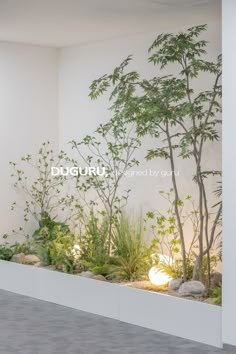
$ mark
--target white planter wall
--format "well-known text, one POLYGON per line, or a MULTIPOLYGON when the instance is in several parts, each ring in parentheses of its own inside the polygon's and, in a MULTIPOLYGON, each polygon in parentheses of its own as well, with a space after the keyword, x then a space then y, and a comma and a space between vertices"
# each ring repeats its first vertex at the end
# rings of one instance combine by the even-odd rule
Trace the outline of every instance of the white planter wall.
POLYGON ((50 271, 45 269, 22 265, 10 262, 0 261, 0 288, 5 290, 84 311, 144 327, 177 336, 215 346, 222 347, 221 336, 221 309, 220 307, 161 294, 130 288, 124 286, 108 283, 73 275, 50 271))
POLYGON ((156 330, 162 332, 215 346, 222 347, 221 334, 221 308, 217 306, 207 304, 195 301, 188 300, 163 294, 157 294, 153 292, 149 292, 142 290, 127 288, 120 289, 120 320, 126 322, 156 330))

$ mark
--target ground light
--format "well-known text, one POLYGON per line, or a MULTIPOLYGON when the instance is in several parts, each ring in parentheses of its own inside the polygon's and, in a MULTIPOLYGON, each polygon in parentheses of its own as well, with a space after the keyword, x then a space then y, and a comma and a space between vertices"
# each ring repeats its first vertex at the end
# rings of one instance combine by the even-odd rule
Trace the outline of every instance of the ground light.
POLYGON ((80 257, 81 253, 81 249, 80 245, 76 244, 75 244, 73 248, 72 253, 75 259, 78 259, 80 257))
MULTIPOLYGON (((168 275, 162 270, 158 269, 158 267, 157 266, 153 266, 149 271, 149 274, 148 274, 150 282, 154 285, 159 286, 167 284, 172 278, 168 275)), ((168 264, 172 264, 173 262, 173 260, 168 256, 159 254, 158 256, 160 262, 168 264)))

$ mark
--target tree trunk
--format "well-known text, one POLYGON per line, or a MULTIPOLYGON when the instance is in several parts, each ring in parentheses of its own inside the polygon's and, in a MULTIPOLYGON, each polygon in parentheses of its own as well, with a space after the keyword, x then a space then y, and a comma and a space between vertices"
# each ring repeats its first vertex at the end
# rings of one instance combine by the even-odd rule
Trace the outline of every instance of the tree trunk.
MULTIPOLYGON (((206 256, 207 258, 207 268, 206 285, 207 293, 209 293, 210 286, 211 280, 211 261, 210 256, 209 237, 209 215, 208 208, 207 197, 205 189, 205 187, 202 176, 201 175, 201 179, 203 190, 204 207, 205 211, 205 235, 207 250, 206 256)), ((204 252, 203 255, 204 257, 204 252)))
POLYGON ((112 212, 110 209, 109 217, 109 221, 108 236, 108 250, 107 252, 109 257, 111 254, 111 250, 112 234, 112 226, 113 222, 112 221, 113 217, 112 212))
POLYGON ((196 179, 199 191, 199 213, 200 225, 198 238, 199 248, 199 254, 195 262, 193 274, 193 280, 199 279, 202 283, 203 279, 203 252, 204 248, 203 246, 204 224, 203 202, 203 197, 204 191, 202 183, 201 168, 200 166, 201 156, 199 156, 199 152, 194 142, 194 154, 196 165, 196 179))
POLYGON ((182 266, 183 276, 183 280, 186 281, 187 279, 186 258, 186 252, 184 234, 179 209, 179 204, 178 206, 179 201, 179 197, 176 179, 175 172, 175 168, 173 152, 172 144, 170 135, 169 130, 168 121, 166 124, 166 132, 169 150, 172 175, 172 182, 175 196, 174 205, 176 217, 177 219, 178 229, 180 237, 181 244, 182 262, 183 262, 182 266))

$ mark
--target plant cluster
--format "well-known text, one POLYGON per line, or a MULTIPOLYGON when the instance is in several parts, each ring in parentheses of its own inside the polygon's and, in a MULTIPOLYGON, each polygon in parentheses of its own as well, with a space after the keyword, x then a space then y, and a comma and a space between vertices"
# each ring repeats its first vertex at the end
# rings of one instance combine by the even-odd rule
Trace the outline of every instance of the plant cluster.
MULTIPOLYGON (((95 274, 99 274, 118 281, 132 281, 146 278, 150 266, 156 261, 158 267, 175 278, 182 277, 184 281, 191 279, 198 279, 210 287, 211 274, 221 256, 221 252, 216 253, 217 247, 221 251, 221 216, 222 210, 221 195, 222 191, 221 172, 216 169, 209 169, 203 157, 208 146, 217 144, 220 135, 221 89, 221 56, 214 62, 208 62, 205 58, 207 42, 201 37, 206 29, 206 25, 199 25, 177 34, 165 33, 158 36, 149 49, 149 62, 157 68, 158 75, 148 79, 142 78, 137 71, 127 71, 133 57, 128 57, 110 74, 105 74, 90 85, 90 98, 96 99, 109 89, 112 117, 108 123, 99 126, 93 135, 87 135, 80 141, 74 140, 70 142, 75 157, 70 158, 63 151, 56 155, 51 148, 49 142, 43 144, 35 159, 30 154, 20 160, 26 169, 12 162, 14 186, 26 195, 23 207, 24 221, 34 218, 38 225, 29 242, 24 244, 24 253, 32 249, 39 255, 43 265, 52 265, 59 270, 72 273, 77 269, 90 269, 95 274), (156 147, 147 149, 145 160, 162 159, 168 161, 172 172, 170 190, 165 192, 161 190, 160 194, 169 204, 166 214, 159 210, 146 211, 145 228, 141 216, 132 221, 124 211, 131 190, 121 190, 121 183, 127 171, 139 164, 134 154, 140 149, 143 136, 151 137, 156 143, 156 147), (195 200, 189 195, 184 198, 175 170, 179 160, 189 160, 188 168, 192 167, 192 183, 195 189, 194 196, 195 200), (97 173, 84 175, 80 170, 79 176, 51 175, 51 166, 61 167, 65 164, 72 164, 83 169, 96 167, 97 173), (152 256, 158 253, 167 254, 175 261, 171 264, 166 264, 152 256), (207 74, 209 86, 206 90, 196 89, 198 81, 207 74), (153 235, 153 241, 149 243, 145 242, 145 233, 149 229, 153 235), (73 187, 72 196, 65 192, 68 181, 73 187), (208 182, 210 177, 215 179, 216 188, 210 188, 208 182), (76 232, 71 232, 69 226, 72 220, 76 223, 76 232), (209 200, 214 191, 216 201, 213 206, 209 200), (170 70, 174 64, 178 73, 173 75, 170 70), (35 176, 30 179, 27 172, 31 168, 30 176, 35 176)), ((8 260, 20 249, 19 245, 12 246, 0 245, 0 258, 8 260)), ((219 302, 219 288, 212 292, 219 302)), ((16 207, 18 203, 13 203, 12 210, 16 207)), ((25 231, 22 227, 18 231, 25 231)))
POLYGON ((41 221, 41 225, 39 229, 35 230, 32 236, 32 243, 37 254, 39 255, 42 265, 47 266, 52 265, 57 269, 69 273, 73 273, 75 265, 76 265, 75 248, 74 249, 76 243, 75 236, 70 233, 69 226, 63 223, 58 223, 51 219, 49 215, 45 215, 45 217, 41 221))

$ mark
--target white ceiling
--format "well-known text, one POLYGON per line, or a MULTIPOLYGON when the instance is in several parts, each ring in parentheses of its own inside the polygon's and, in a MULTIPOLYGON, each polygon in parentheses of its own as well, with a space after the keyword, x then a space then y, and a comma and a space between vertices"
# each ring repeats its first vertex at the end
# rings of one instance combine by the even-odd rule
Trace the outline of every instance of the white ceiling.
POLYGON ((173 28, 189 21, 189 24, 196 23, 205 23, 206 20, 219 18, 221 10, 220 4, 220 0, 0 0, 0 41, 7 41, 24 43, 45 46, 60 47, 102 40, 141 33, 152 32, 169 28, 173 28))

